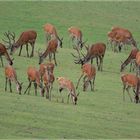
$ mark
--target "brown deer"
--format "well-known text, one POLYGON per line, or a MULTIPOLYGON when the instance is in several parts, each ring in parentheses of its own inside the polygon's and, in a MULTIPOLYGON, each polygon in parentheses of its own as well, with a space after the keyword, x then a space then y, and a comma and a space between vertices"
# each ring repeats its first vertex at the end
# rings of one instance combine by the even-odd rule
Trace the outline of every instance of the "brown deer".
POLYGON ((45 85, 46 91, 46 98, 50 98, 48 99, 51 100, 51 92, 53 87, 53 83, 55 79, 52 69, 52 65, 47 65, 46 69, 45 67, 45 72, 42 77, 44 85, 45 85))
POLYGON ((77 47, 82 48, 83 46, 82 36, 82 32, 79 28, 75 27, 70 27, 69 29, 68 27, 68 32, 70 36, 70 39, 72 40, 72 44, 73 42, 77 47))
POLYGON ((43 27, 46 34, 46 38, 47 42, 53 38, 56 38, 58 43, 58 46, 62 48, 63 41, 62 43, 63 39, 63 38, 60 39, 57 33, 55 26, 49 23, 48 23, 43 26, 43 27))
POLYGON ((37 97, 37 86, 39 86, 41 90, 41 96, 44 96, 44 89, 43 85, 41 81, 41 77, 39 71, 34 67, 30 66, 29 68, 28 66, 27 72, 29 83, 28 87, 27 88, 24 93, 25 95, 28 90, 28 94, 30 93, 30 89, 33 82, 34 84, 35 94, 37 97))
MULTIPOLYGON (((59 90, 60 94, 63 90, 63 89, 67 89, 69 93, 68 95, 67 104, 69 101, 69 97, 71 96, 72 101, 75 106, 77 103, 79 92, 77 95, 75 89, 73 82, 68 79, 64 77, 58 77, 57 79, 59 86, 59 90)), ((63 97, 62 100, 63 102, 63 97)))
MULTIPOLYGON (((93 59, 96 58, 96 62, 97 64, 98 70, 102 71, 103 69, 103 60, 105 53, 106 49, 106 45, 103 43, 97 43, 92 45, 90 46, 92 47, 87 48, 87 52, 86 57, 85 55, 83 59, 80 59, 82 58, 75 60, 76 65, 77 64, 82 64, 82 65, 86 63, 91 60, 91 65, 93 63, 93 59), (100 61, 101 62, 98 62, 98 58, 100 61)), ((74 54, 73 56, 75 57, 74 54)))
POLYGON ((32 48, 32 50, 30 56, 31 57, 35 56, 34 55, 34 47, 37 36, 37 35, 36 31, 32 30, 30 30, 22 32, 17 41, 15 43, 15 33, 9 33, 11 32, 5 33, 5 35, 8 39, 9 40, 10 52, 11 56, 18 48, 20 48, 19 55, 20 57, 22 49, 23 45, 26 45, 27 57, 29 57, 28 48, 28 44, 30 44, 32 48), (11 43, 12 42, 14 43, 11 43))
POLYGON ((138 48, 134 47, 133 47, 127 59, 121 64, 121 67, 120 71, 122 72, 126 66, 130 63, 130 71, 131 73, 132 65, 134 65, 133 67, 133 71, 134 71, 134 67, 136 64, 135 65, 136 56, 136 55, 138 52, 139 51, 138 48))
POLYGON ((51 63, 52 55, 53 53, 53 58, 56 66, 57 64, 55 54, 57 50, 58 46, 58 44, 57 39, 51 39, 48 43, 46 50, 42 53, 39 53, 39 64, 41 64, 45 58, 49 55, 49 60, 51 63))
POLYGON ((13 64, 13 60, 15 59, 11 59, 9 55, 5 46, 5 44, 4 46, 1 42, 0 44, 0 55, 2 67, 3 67, 3 61, 2 56, 6 56, 5 57, 9 63, 9 65, 12 65, 13 64))
POLYGON ((119 51, 121 51, 121 47, 124 45, 131 45, 135 47, 137 47, 136 41, 134 39, 131 32, 127 29, 126 29, 119 27, 113 27, 111 31, 111 32, 108 33, 108 39, 112 42, 110 43, 114 42, 116 45, 117 46, 119 47, 119 51))
POLYGON ((83 91, 87 91, 86 90, 90 82, 91 90, 92 91, 94 91, 94 85, 96 74, 96 69, 92 64, 84 63, 86 64, 82 65, 82 73, 79 79, 78 80, 76 88, 77 89, 79 84, 82 77, 84 76, 83 81, 84 82, 83 87, 83 91))
POLYGON ((125 90, 126 90, 130 98, 130 99, 132 103, 132 99, 130 94, 129 91, 130 88, 133 88, 133 92, 135 92, 135 88, 136 89, 139 78, 136 76, 132 74, 123 74, 122 73, 121 78, 123 85, 123 101, 125 101, 125 90))
POLYGON ((21 94, 22 86, 23 83, 20 83, 17 79, 17 75, 15 69, 10 65, 9 65, 5 67, 5 80, 6 78, 5 85, 5 91, 7 91, 7 80, 9 82, 10 90, 11 93, 12 91, 12 86, 11 88, 12 84, 11 82, 15 82, 17 91, 20 95, 21 94))

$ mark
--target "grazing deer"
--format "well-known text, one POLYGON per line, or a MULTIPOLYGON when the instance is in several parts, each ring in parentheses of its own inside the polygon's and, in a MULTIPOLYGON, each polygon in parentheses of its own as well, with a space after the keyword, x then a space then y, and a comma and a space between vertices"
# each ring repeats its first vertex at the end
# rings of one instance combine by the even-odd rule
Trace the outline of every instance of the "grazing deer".
POLYGON ((137 75, 139 75, 140 77, 140 50, 138 53, 137 51, 136 57, 136 61, 137 71, 137 75))
POLYGON ((30 66, 29 68, 28 66, 27 72, 29 83, 28 87, 27 88, 24 93, 25 95, 28 89, 28 94, 30 93, 30 89, 33 82, 34 84, 35 94, 37 97, 37 86, 39 86, 41 90, 41 96, 44 96, 44 92, 43 83, 42 85, 40 74, 38 70, 34 67, 30 66))
POLYGON ((7 81, 9 81, 10 91, 11 93, 12 91, 12 86, 11 88, 12 84, 11 82, 13 82, 11 81, 15 82, 17 91, 20 95, 21 94, 22 86, 23 83, 20 83, 17 79, 17 75, 15 69, 10 65, 9 65, 5 67, 5 80, 6 78, 5 85, 5 91, 7 91, 7 81))
POLYGON ((55 79, 52 69, 52 65, 47 65, 46 69, 45 67, 45 72, 42 77, 46 90, 46 98, 50 98, 48 99, 51 100, 51 92, 53 87, 53 83, 55 79))
MULTIPOLYGON (((73 82, 69 80, 64 77, 58 77, 57 80, 59 85, 59 89, 60 93, 61 93, 63 89, 67 89, 69 93, 68 95, 67 104, 69 101, 69 97, 71 96, 72 101, 75 106, 77 103, 78 98, 77 98, 79 94, 80 93, 76 94, 75 88, 73 82)), ((63 97, 62 100, 63 102, 63 97)))
MULTIPOLYGON (((91 60, 91 65, 93 63, 93 59, 96 58, 96 62, 97 64, 98 70, 102 71, 103 69, 103 60, 105 53, 106 49, 106 45, 103 43, 97 43, 92 45, 90 46, 92 47, 87 48, 87 52, 86 57, 85 55, 83 59, 80 59, 82 58, 75 60, 76 65, 77 64, 82 64, 82 65, 86 63, 91 60), (98 58, 100 61, 101 62, 98 62, 98 58)), ((77 56, 72 55, 75 57, 77 56)))
POLYGON ((92 64, 84 63, 86 64, 82 65, 82 73, 77 83, 76 89, 77 89, 79 84, 82 77, 84 76, 83 81, 84 82, 83 87, 83 91, 87 91, 86 90, 90 82, 91 87, 91 91, 94 91, 94 85, 96 74, 96 69, 92 64))
POLYGON ((82 48, 83 46, 82 36, 82 32, 79 28, 75 27, 71 27, 69 28, 68 29, 68 33, 69 31, 70 39, 72 40, 72 44, 73 42, 77 47, 82 48))
MULTIPOLYGON (((11 32, 5 33, 5 35, 8 39, 9 40, 10 52, 11 56, 18 48, 20 48, 19 55, 20 57, 22 49, 23 45, 26 45, 27 57, 29 57, 28 48, 28 44, 30 44, 32 48, 32 50, 30 56, 31 57, 35 56, 34 55, 34 47, 37 36, 37 35, 36 31, 32 30, 30 30, 22 32, 17 41, 15 43, 15 33, 9 33, 11 32)), ((7 40, 6 42, 8 42, 7 40)))
POLYGON ((111 32, 108 33, 108 38, 112 44, 113 41, 117 47, 118 46, 119 47, 119 51, 121 51, 121 47, 124 45, 131 45, 135 47, 137 47, 136 41, 134 39, 131 32, 129 30, 119 27, 113 27, 111 31, 111 32))
POLYGON ((9 65, 12 65, 13 64, 13 60, 15 59, 11 59, 9 55, 5 46, 5 44, 4 46, 1 42, 0 44, 0 55, 2 66, 3 68, 3 61, 2 56, 4 55, 7 60, 9 63, 9 65))
POLYGON ((43 26, 43 27, 46 34, 46 38, 47 42, 53 38, 56 38, 58 43, 58 47, 59 46, 62 48, 63 41, 62 43, 63 39, 63 38, 60 39, 58 35, 55 27, 54 26, 54 25, 48 23, 43 26))
MULTIPOLYGON (((122 72, 126 66, 130 63, 130 71, 131 73, 132 65, 136 65, 135 63, 136 59, 136 55, 138 52, 139 51, 138 48, 134 47, 133 47, 127 59, 121 64, 121 68, 120 71, 122 72)), ((133 67, 133 72, 134 70, 134 66, 133 67)))
POLYGON ((45 58, 49 55, 49 60, 51 63, 52 55, 53 54, 55 65, 57 65, 55 54, 57 50, 58 44, 57 39, 51 39, 48 43, 46 50, 42 53, 37 52, 39 53, 39 64, 41 64, 45 58))
POLYGON ((130 94, 129 91, 130 88, 133 88, 133 92, 135 92, 135 88, 136 89, 139 78, 136 76, 132 74, 123 74, 122 73, 121 78, 123 85, 123 101, 125 101, 125 90, 126 90, 130 98, 130 99, 132 103, 132 99, 130 94))

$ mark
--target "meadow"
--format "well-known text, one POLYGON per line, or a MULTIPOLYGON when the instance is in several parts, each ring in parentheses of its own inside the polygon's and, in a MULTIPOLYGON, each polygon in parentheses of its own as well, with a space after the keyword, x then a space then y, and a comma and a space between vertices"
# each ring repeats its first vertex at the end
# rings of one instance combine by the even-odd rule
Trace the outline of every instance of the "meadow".
MULTIPOLYGON (((67 93, 66 89, 62 94, 64 96, 65 102, 61 104, 61 97, 58 91, 58 86, 55 80, 52 92, 52 102, 41 97, 38 90, 38 97, 34 96, 34 90, 32 85, 31 95, 18 95, 16 92, 16 88, 14 84, 12 85, 13 93, 7 92, 4 91, 5 81, 4 72, 4 68, 0 67, 0 138, 11 139, 21 139, 25 138, 29 139, 33 138, 64 139, 82 139, 105 138, 111 139, 120 138, 140 138, 140 108, 139 104, 131 103, 126 93, 126 101, 123 103, 122 96, 122 85, 120 77, 120 69, 121 61, 124 61, 127 57, 131 49, 128 45, 128 50, 124 50, 120 53, 113 53, 108 45, 107 47, 104 62, 103 72, 97 72, 95 83, 95 92, 91 92, 89 88, 87 92, 82 92, 82 81, 79 87, 80 94, 78 98, 78 105, 74 106, 71 102, 67 104, 67 93)), ((17 39, 21 32, 29 29, 33 29, 37 31, 38 35, 35 47, 35 56, 31 59, 26 57, 25 47, 20 58, 18 55, 18 51, 12 56, 15 60, 13 65, 16 69, 19 81, 23 81, 23 93, 28 84, 26 71, 29 65, 39 67, 37 50, 40 48, 43 52, 46 47, 45 37, 43 29, 43 25, 46 23, 51 23, 55 25, 60 36, 64 38, 63 48, 58 48, 58 52, 56 56, 59 65, 55 69, 55 77, 61 76, 65 76, 72 80, 75 85, 81 73, 81 66, 74 64, 71 52, 75 52, 69 44, 69 38, 67 30, 69 26, 76 26, 82 29, 84 40, 88 39, 88 45, 99 41, 107 44, 107 33, 111 28, 113 26, 120 26, 129 29, 133 34, 136 41, 139 42, 140 36, 139 28, 140 14, 140 2, 117 2, 113 1, 107 2, 92 2, 84 1, 76 2, 68 1, 70 2, 62 1, 57 2, 55 1, 38 1, 34 2, 28 1, 20 1, 22 2, 14 1, 12 2, 0 1, 0 41, 3 37, 3 33, 8 30, 16 32, 16 37, 17 39)), ((129 67, 126 68, 124 73, 129 73, 129 67)), ((8 63, 4 60, 5 65, 8 63)), ((132 89, 130 94, 133 95, 132 89)), ((47 62, 48 58, 44 61, 47 62)))

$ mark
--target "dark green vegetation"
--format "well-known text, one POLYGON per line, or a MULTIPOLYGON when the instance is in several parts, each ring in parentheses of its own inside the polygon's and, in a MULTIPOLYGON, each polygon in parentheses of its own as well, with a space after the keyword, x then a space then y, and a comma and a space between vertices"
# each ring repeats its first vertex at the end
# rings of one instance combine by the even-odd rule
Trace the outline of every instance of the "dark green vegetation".
MULTIPOLYGON (((44 98, 40 97, 39 92, 37 98, 33 94, 33 87, 32 85, 31 95, 19 95, 15 93, 15 85, 13 85, 13 89, 14 93, 4 92, 4 85, 5 81, 4 77, 3 68, 0 68, 0 138, 77 138, 140 138, 140 106, 130 102, 128 96, 126 96, 126 101, 122 102, 122 86, 120 78, 120 61, 125 59, 128 55, 130 49, 121 53, 114 53, 109 49, 108 49, 105 56, 104 63, 104 72, 97 72, 97 75, 95 83, 95 91, 94 93, 89 90, 84 93, 81 86, 79 86, 80 95, 79 96, 78 105, 74 106, 66 103, 67 95, 67 91, 62 92, 65 97, 65 104, 61 103, 60 95, 57 91, 57 82, 54 83, 52 102, 49 101, 44 98)), ((57 55, 58 66, 55 70, 55 76, 68 76, 75 84, 80 75, 80 65, 74 65, 72 56, 69 54, 74 51, 69 45, 69 40, 67 30, 67 28, 73 25, 78 26, 83 31, 84 39, 88 39, 88 43, 94 43, 100 41, 107 42, 107 33, 113 25, 117 25, 128 29, 132 32, 135 39, 139 42, 140 36, 139 28, 140 12, 140 2, 0 2, 0 38, 4 37, 2 33, 8 30, 15 31, 17 36, 23 31, 29 29, 34 29, 38 32, 38 36, 36 44, 36 52, 40 47, 43 51, 45 48, 45 39, 42 27, 47 22, 54 24, 57 29, 59 34, 64 37, 64 42, 63 49, 59 48, 57 55)), ((18 51, 13 56, 15 59, 14 66, 17 71, 18 79, 24 82, 23 92, 28 84, 26 73, 26 70, 29 65, 33 65, 39 68, 37 52, 35 53, 35 57, 31 59, 24 57, 26 55, 26 51, 21 57, 17 57, 18 51)))

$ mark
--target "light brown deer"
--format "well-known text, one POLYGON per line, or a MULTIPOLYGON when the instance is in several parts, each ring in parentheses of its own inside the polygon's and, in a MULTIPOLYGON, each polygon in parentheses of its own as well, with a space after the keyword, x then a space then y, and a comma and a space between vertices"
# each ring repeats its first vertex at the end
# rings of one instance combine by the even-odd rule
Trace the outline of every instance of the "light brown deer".
MULTIPOLYGON (((91 65, 93 63, 93 59, 96 58, 96 62, 97 64, 98 70, 102 71, 103 69, 103 60, 105 53, 106 49, 106 45, 103 43, 98 43, 91 45, 91 47, 87 48, 87 52, 86 56, 83 56, 85 57, 81 59, 80 57, 76 60, 75 61, 76 64, 82 64, 82 65, 88 62, 89 61, 91 61, 91 65), (99 62, 98 60, 99 58, 99 62)), ((75 57, 74 54, 73 56, 75 57)))
POLYGON ((122 73, 121 78, 123 85, 123 101, 125 101, 125 90, 126 90, 130 98, 130 99, 132 103, 132 98, 129 92, 129 89, 132 88, 133 88, 133 92, 135 93, 135 92, 139 78, 135 75, 133 74, 123 74, 122 73))
POLYGON ((94 91, 94 85, 96 74, 96 68, 91 64, 86 63, 82 65, 82 70, 81 68, 82 72, 82 73, 79 79, 78 80, 76 88, 77 89, 79 84, 82 77, 84 76, 83 81, 84 82, 83 87, 83 91, 87 91, 86 90, 90 82, 91 90, 92 91, 94 91))
POLYGON ((82 32, 79 28, 75 27, 70 27, 69 29, 68 27, 68 32, 70 36, 71 41, 72 39, 72 44, 73 42, 76 46, 77 47, 82 48, 84 43, 83 44, 82 37, 82 32))
MULTIPOLYGON (((23 45, 26 45, 27 57, 29 57, 28 48, 28 44, 30 44, 32 48, 32 50, 30 56, 31 57, 35 56, 34 55, 34 47, 37 36, 37 35, 36 31, 32 30, 30 30, 22 32, 17 41, 15 43, 15 33, 10 33, 12 32, 5 33, 5 36, 8 38, 9 42, 10 53, 11 55, 19 48, 20 48, 19 55, 20 56, 21 54, 21 50, 22 52, 23 45)), ((6 42, 8 42, 7 40, 6 42)))
POLYGON ((130 73, 132 68, 133 70, 133 72, 136 65, 136 61, 135 63, 136 59, 136 56, 139 50, 137 49, 139 48, 133 47, 127 59, 121 64, 121 68, 120 71, 122 72, 126 66, 130 63, 130 73), (133 64, 133 69, 132 67, 133 64))
POLYGON ((41 81, 41 77, 39 71, 34 67, 30 66, 29 68, 28 66, 27 72, 29 83, 28 87, 27 88, 24 93, 25 95, 28 90, 28 95, 30 93, 30 89, 33 82, 34 84, 35 94, 37 97, 37 86, 39 86, 41 90, 40 92, 42 97, 43 95, 44 97, 44 89, 43 85, 41 81))
POLYGON ((53 38, 56 38, 58 43, 58 46, 61 47, 62 47, 63 41, 62 43, 63 39, 63 38, 60 39, 57 33, 55 26, 49 23, 48 23, 43 26, 43 27, 46 34, 46 38, 47 42, 53 38))
POLYGON ((3 61, 2 56, 6 56, 5 57, 9 63, 9 65, 12 65, 13 64, 13 60, 15 59, 11 59, 4 44, 0 43, 0 55, 2 67, 3 67, 3 61))
POLYGON ((49 60, 51 63, 52 55, 53 53, 53 58, 56 66, 57 64, 55 54, 57 50, 58 46, 58 44, 57 39, 51 39, 48 43, 46 50, 42 53, 39 53, 39 64, 41 64, 45 58, 49 55, 49 60))
POLYGON ((11 85, 12 87, 12 82, 15 82, 17 91, 20 95, 21 94, 22 86, 23 83, 20 83, 17 79, 17 75, 15 69, 10 65, 9 65, 5 67, 5 80, 6 78, 5 85, 5 91, 7 91, 7 82, 9 82, 10 90, 10 92, 12 92, 12 88, 11 85))
MULTIPOLYGON (((75 106, 77 103, 79 92, 77 95, 76 92, 73 82, 68 79, 64 77, 58 77, 57 80, 59 85, 59 89, 60 93, 64 90, 62 89, 67 89, 69 93, 68 95, 67 104, 69 101, 69 97, 71 96, 72 101, 75 106)), ((62 100, 63 102, 63 97, 62 100)))

